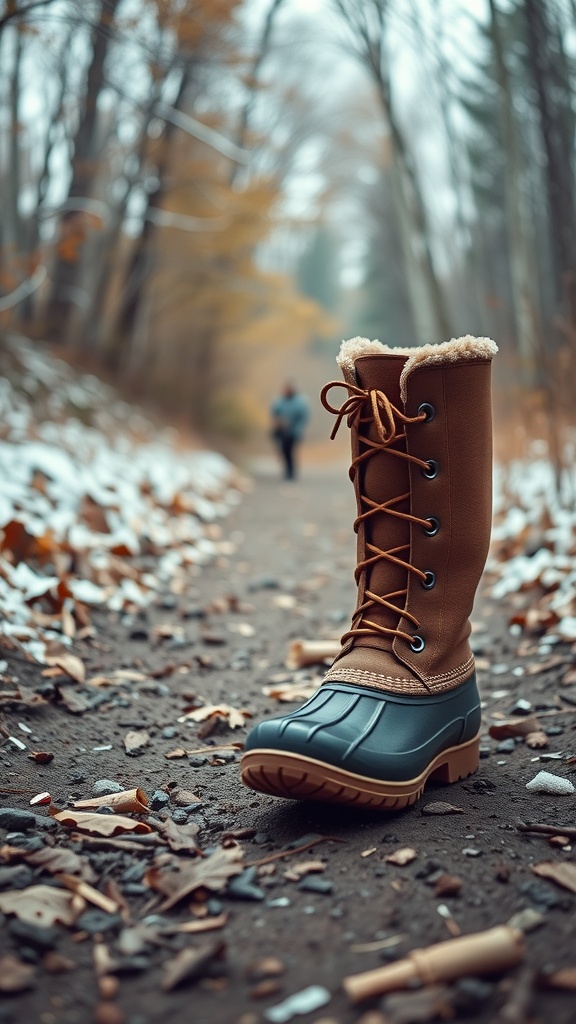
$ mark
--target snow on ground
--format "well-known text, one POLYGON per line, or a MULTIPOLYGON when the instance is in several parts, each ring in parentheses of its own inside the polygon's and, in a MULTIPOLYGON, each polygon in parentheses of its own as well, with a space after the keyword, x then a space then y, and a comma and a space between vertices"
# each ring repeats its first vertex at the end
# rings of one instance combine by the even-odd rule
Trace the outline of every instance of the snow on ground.
POLYGON ((497 601, 511 594, 524 595, 523 610, 515 619, 529 633, 546 633, 548 641, 576 641, 576 462, 573 451, 567 452, 559 487, 544 441, 534 441, 528 458, 495 467, 494 522, 492 537, 492 550, 487 569, 493 580, 492 595, 497 601))
POLYGON ((66 363, 51 356, 42 345, 17 336, 5 342, 0 372, 0 640, 16 645, 42 663, 58 644, 68 646, 78 630, 90 628, 90 608, 100 604, 114 610, 136 610, 150 603, 159 591, 181 593, 187 571, 232 548, 217 523, 240 499, 242 481, 232 465, 220 454, 181 448, 177 432, 159 429, 119 399, 116 393, 93 376, 76 374, 66 363))

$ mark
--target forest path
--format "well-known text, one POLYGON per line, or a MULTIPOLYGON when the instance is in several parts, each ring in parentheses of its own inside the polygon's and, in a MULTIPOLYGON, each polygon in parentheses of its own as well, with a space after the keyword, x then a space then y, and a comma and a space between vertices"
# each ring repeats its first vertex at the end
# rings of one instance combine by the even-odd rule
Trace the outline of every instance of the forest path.
MULTIPOLYGON (((243 841, 247 863, 262 859, 311 834, 330 837, 304 853, 276 861, 234 898, 214 893, 209 913, 230 915, 223 931, 180 937, 181 944, 201 947, 221 938, 226 943, 225 961, 214 960, 209 977, 164 993, 160 985, 168 950, 162 937, 130 957, 117 946, 125 925, 88 920, 78 942, 63 933, 57 948, 77 965, 65 974, 44 973, 31 991, 6 998, 0 1008, 0 1021, 78 1024, 93 1020, 99 998, 92 953, 93 939, 99 932, 113 959, 124 960, 117 1000, 100 1004, 98 1024, 149 1024, 166 1019, 179 1024, 264 1024, 267 1009, 313 984, 328 989, 327 1005, 296 1019, 312 1024, 375 1024, 415 1017, 361 1015, 340 990, 343 976, 381 965, 392 957, 450 938, 450 929, 469 934, 507 921, 528 906, 542 913, 543 926, 528 936, 528 961, 535 967, 573 965, 576 896, 534 876, 532 862, 567 859, 540 837, 528 838, 515 831, 517 819, 568 823, 574 799, 527 793, 525 783, 547 763, 532 764, 536 752, 518 743, 511 753, 497 753, 494 741, 476 776, 453 786, 429 786, 419 805, 398 814, 364 813, 331 806, 294 803, 255 794, 241 786, 237 755, 165 759, 170 750, 241 741, 246 730, 221 727, 204 739, 201 726, 176 722, 188 704, 230 704, 257 717, 291 707, 262 694, 262 688, 280 674, 293 681, 283 662, 290 639, 342 633, 354 604, 353 497, 345 466, 306 466, 301 480, 290 485, 269 474, 260 478, 223 526, 230 550, 192 579, 186 594, 166 595, 141 618, 131 620, 108 613, 98 619, 98 643, 78 645, 91 677, 122 669, 143 676, 94 709, 74 717, 60 707, 6 713, 5 724, 16 736, 18 720, 33 728, 36 748, 55 752, 53 763, 42 767, 4 746, 0 759, 8 788, 49 789, 56 804, 91 796, 94 782, 110 778, 126 789, 139 785, 149 794, 174 784, 199 796, 203 804, 187 818, 199 824, 202 848, 218 844, 224 832, 253 828, 256 833, 243 841), (249 966, 269 956, 281 960, 285 972, 259 988, 249 966), (305 876, 303 888, 283 876, 293 864, 321 859, 324 873, 305 876), (127 731, 146 730, 150 738, 139 757, 128 757, 123 746, 127 731), (442 872, 462 879, 459 896, 438 895, 435 886, 442 872), (445 800, 463 811, 445 816, 424 815, 423 806, 445 800), (418 856, 404 868, 385 861, 388 855, 409 846, 418 856), (332 882, 331 892, 312 891, 317 880, 332 882)), ((475 646, 482 660, 487 709, 509 710, 520 696, 541 704, 556 682, 553 672, 525 676, 513 670, 527 667, 500 611, 486 598, 479 610, 475 646)), ((65 844, 89 855, 100 879, 114 878, 138 922, 150 898, 139 867, 151 855, 71 842, 66 835, 65 844)), ((449 988, 446 996, 460 1006, 455 1018, 491 1023, 516 976, 510 972, 503 981, 449 988)), ((534 991, 531 1014, 565 1024, 574 1020, 570 993, 534 991)), ((33 935, 28 940, 6 919, 0 953, 17 950, 31 961, 42 954, 33 935)), ((571 719, 553 718, 567 733, 551 740, 550 751, 567 749, 571 719)), ((28 797, 3 793, 2 803, 27 809, 28 797)), ((38 682, 36 667, 18 664, 23 679, 38 682)), ((177 921, 174 910, 162 916, 177 921)))

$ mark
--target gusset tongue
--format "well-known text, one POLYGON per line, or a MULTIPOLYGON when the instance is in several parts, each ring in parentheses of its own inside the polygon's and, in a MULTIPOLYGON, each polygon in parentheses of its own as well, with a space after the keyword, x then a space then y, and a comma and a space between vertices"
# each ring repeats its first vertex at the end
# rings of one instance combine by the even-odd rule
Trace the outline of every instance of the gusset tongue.
MULTIPOLYGON (((360 494, 380 505, 409 492, 408 461, 385 451, 380 451, 358 465, 360 494)), ((358 385, 366 390, 381 390, 393 405, 402 411, 403 405, 400 394, 400 375, 407 357, 385 354, 360 356, 355 363, 358 385)), ((381 511, 364 521, 364 531, 360 527, 358 539, 358 560, 363 561, 371 555, 368 543, 384 551, 409 544, 410 534, 409 522, 381 511)), ((367 569, 364 575, 364 589, 382 597, 407 587, 407 571, 386 559, 380 559, 367 569)), ((401 616, 376 603, 369 608, 364 617, 392 630, 398 627, 401 616)), ((358 636, 351 646, 391 651, 394 637, 388 634, 358 636)), ((374 441, 379 440, 375 424, 372 420, 360 426, 360 439, 354 439, 355 454, 365 451, 361 438, 365 436, 374 441)), ((400 502, 394 501, 391 506, 394 510, 409 512, 410 504, 407 498, 400 502)), ((410 552, 407 547, 396 554, 400 559, 408 561, 410 552)), ((405 597, 391 598, 391 603, 403 608, 405 597)), ((392 444, 390 448, 405 451, 405 441, 392 444)), ((362 586, 359 592, 359 600, 365 599, 362 586)), ((402 424, 398 424, 397 429, 400 434, 404 432, 402 424)), ((368 508, 367 502, 362 502, 362 512, 368 508)))

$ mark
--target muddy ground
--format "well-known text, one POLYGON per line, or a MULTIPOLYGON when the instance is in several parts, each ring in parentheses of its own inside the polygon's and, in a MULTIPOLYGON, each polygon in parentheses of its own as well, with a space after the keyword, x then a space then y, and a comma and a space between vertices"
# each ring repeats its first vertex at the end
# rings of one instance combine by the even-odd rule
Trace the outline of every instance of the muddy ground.
MULTIPOLYGON (((226 951, 210 965, 209 975, 169 992, 161 991, 162 966, 179 945, 149 946, 121 973, 118 997, 102 1007, 92 957, 95 929, 58 929, 52 944, 76 965, 63 973, 48 973, 39 965, 32 989, 0 999, 0 1022, 92 1022, 96 1009, 102 1024, 172 1021, 199 1024, 259 1024, 281 1000, 311 985, 325 986, 331 997, 324 1007, 294 1019, 325 1024, 420 1019, 389 1004, 386 1018, 368 1012, 381 1012, 381 999, 354 1008, 340 987, 343 976, 376 967, 414 948, 449 939, 451 931, 474 932, 506 921, 528 907, 542 915, 541 926, 527 935, 527 962, 537 970, 575 966, 576 895, 534 875, 530 866, 541 861, 573 862, 574 852, 551 847, 544 836, 527 837, 515 830, 518 819, 575 826, 574 797, 530 794, 524 786, 541 767, 568 776, 570 769, 561 761, 537 762, 539 752, 517 741, 510 752, 498 752, 496 740, 487 739, 478 774, 454 786, 429 786, 420 805, 396 814, 368 813, 262 797, 241 786, 237 754, 167 760, 169 751, 243 740, 246 730, 221 727, 204 739, 199 726, 176 722, 194 696, 251 711, 255 719, 283 708, 261 688, 283 674, 287 642, 296 637, 315 638, 343 632, 354 603, 353 570, 352 493, 345 469, 307 469, 299 483, 283 484, 270 475, 257 481, 224 529, 236 548, 192 579, 187 594, 166 596, 145 615, 128 620, 116 615, 96 617, 97 639, 76 645, 92 677, 124 669, 159 678, 107 690, 96 708, 77 715, 52 702, 38 710, 13 709, 3 713, 3 725, 29 747, 21 752, 8 743, 0 749, 0 765, 4 787, 2 806, 28 808, 30 795, 47 789, 58 806, 92 795, 93 783, 108 778, 127 788, 139 785, 150 795, 175 783, 201 797, 201 804, 187 816, 201 826, 200 843, 206 849, 234 829, 256 830, 243 844, 247 863, 258 861, 311 834, 329 837, 304 853, 276 860, 273 874, 258 874, 241 899, 215 894, 208 913, 229 912, 223 930, 179 940, 182 946, 223 940, 226 951), (306 889, 283 877, 292 864, 312 859, 326 862, 323 874, 305 876, 306 889), (249 967, 266 956, 281 960, 285 973, 261 985, 249 967), (147 729, 151 740, 139 756, 127 756, 122 740, 130 729, 147 729), (463 880, 459 895, 437 895, 435 885, 442 871, 463 880), (386 863, 385 857, 402 847, 413 847, 418 857, 404 867, 386 863), (423 806, 446 800, 464 812, 441 816, 422 814, 423 806), (52 751, 55 759, 43 767, 28 759, 29 749, 52 751), (152 637, 154 625, 182 627, 176 639, 152 637), (31 735, 18 730, 18 721, 32 729, 31 735), (176 670, 161 677, 169 663, 176 670)), ((488 725, 492 712, 509 713, 519 697, 554 711, 565 664, 536 673, 534 663, 550 661, 507 627, 511 607, 496 608, 486 596, 477 604, 475 641, 488 725)), ((29 831, 90 856, 100 878, 113 877, 125 895, 135 921, 154 912, 154 895, 142 882, 138 865, 153 857, 146 848, 139 854, 77 843, 62 829, 29 831)), ((483 985, 473 982, 448 992, 456 1020, 494 1021, 503 1002, 518 988, 518 969, 483 985)), ((549 1018, 560 1024, 575 1020, 573 993, 536 986, 516 1021, 549 1018)), ((546 753, 576 754, 573 714, 542 719, 550 734, 546 753)), ((2 922, 0 953, 19 951, 28 962, 41 964, 43 948, 17 931, 7 916, 2 922)), ((12 672, 28 684, 42 684, 36 668, 7 654, 12 672)), ((116 918, 102 936, 112 955, 123 923, 116 918)), ((175 922, 190 917, 185 906, 164 915, 175 922)))

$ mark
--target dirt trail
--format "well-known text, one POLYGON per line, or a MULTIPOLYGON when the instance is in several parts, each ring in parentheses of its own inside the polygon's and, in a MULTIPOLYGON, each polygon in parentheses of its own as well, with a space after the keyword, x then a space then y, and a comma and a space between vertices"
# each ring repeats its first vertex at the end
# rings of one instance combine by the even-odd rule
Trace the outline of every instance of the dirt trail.
MULTIPOLYGON (((257 834, 244 841, 247 863, 260 860, 313 833, 331 837, 305 853, 274 861, 274 872, 255 876, 256 892, 214 898, 209 912, 229 911, 228 924, 217 935, 226 943, 225 967, 214 966, 213 976, 165 994, 159 988, 166 948, 147 947, 132 973, 122 974, 118 999, 126 1024, 143 1024, 164 1020, 202 1024, 261 1024, 269 1007, 310 985, 323 985, 332 996, 328 1005, 295 1020, 340 1024, 358 1022, 364 1009, 352 1007, 339 986, 344 975, 373 968, 416 947, 448 939, 459 927, 463 933, 490 928, 529 906, 542 915, 542 926, 527 936, 528 962, 536 968, 574 966, 576 896, 533 875, 531 863, 570 861, 574 854, 550 847, 545 837, 522 837, 514 828, 518 819, 574 825, 574 798, 527 793, 524 785, 541 768, 555 771, 554 762, 533 762, 538 752, 518 743, 506 754, 490 739, 477 776, 451 787, 429 786, 421 803, 404 813, 382 815, 260 797, 241 786, 237 756, 212 765, 206 757, 167 760, 164 755, 180 746, 190 749, 242 739, 246 731, 220 728, 206 739, 199 738, 199 727, 176 722, 195 694, 212 704, 226 703, 259 716, 283 709, 261 689, 283 672, 287 642, 296 637, 316 638, 342 632, 354 606, 353 492, 342 468, 306 468, 302 482, 284 485, 271 476, 259 479, 224 529, 236 549, 193 579, 188 592, 176 598, 169 594, 143 617, 131 620, 109 616, 98 621, 98 644, 82 643, 79 650, 92 676, 123 669, 159 676, 152 684, 132 683, 83 715, 71 715, 60 707, 5 713, 4 724, 32 748, 54 751, 54 762, 42 768, 8 745, 0 750, 1 775, 9 789, 49 790, 56 804, 91 796, 94 782, 109 778, 128 788, 139 784, 149 794, 175 783, 201 797, 202 805, 187 818, 199 823, 204 848, 230 830, 255 829, 257 834), (254 998, 255 980, 246 975, 250 964, 272 955, 286 967, 268 998, 254 998), (147 729, 151 739, 140 756, 127 757, 122 740, 130 729, 147 729), (292 864, 322 859, 326 870, 297 882, 283 877, 292 864), (442 872, 463 880, 459 895, 437 895, 435 886, 442 872), (423 806, 445 800, 463 810, 443 817, 422 814, 423 806), (402 868, 384 858, 404 846, 414 848, 418 857, 402 868), (153 627, 169 624, 184 628, 184 638, 158 640, 153 627), (33 730, 31 740, 16 727, 20 721, 33 730), (162 677, 168 663, 184 667, 162 677)), ((77 942, 62 934, 57 947, 78 966, 63 974, 42 974, 36 988, 0 1002, 0 1022, 91 1022, 98 999, 90 935, 77 942)), ((526 665, 500 611, 486 601, 478 608, 475 647, 486 669, 479 676, 487 697, 487 710, 509 711, 519 697, 552 707, 558 669, 522 676, 526 665)), ((90 850, 96 871, 115 878, 138 916, 150 900, 133 854, 90 850)), ((502 983, 461 985, 458 1019, 491 1022, 516 976, 512 971, 502 983)), ((575 1020, 571 993, 537 990, 530 1005, 532 1014, 562 1024, 575 1020)), ((548 751, 574 752, 571 715, 543 720, 554 730, 548 751)), ((5 918, 0 952, 27 947, 5 918)), ((25 682, 39 684, 36 669, 16 661, 11 666, 25 682)), ((2 805, 27 808, 29 795, 0 794, 2 805)), ((113 954, 121 922, 104 935, 113 954)), ((38 958, 32 942, 24 955, 38 958)))

